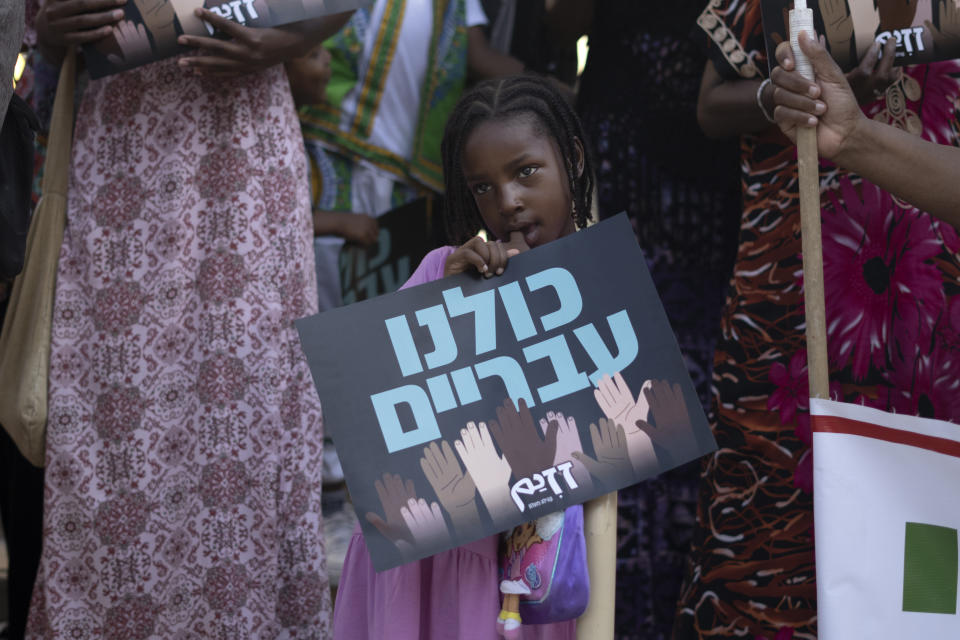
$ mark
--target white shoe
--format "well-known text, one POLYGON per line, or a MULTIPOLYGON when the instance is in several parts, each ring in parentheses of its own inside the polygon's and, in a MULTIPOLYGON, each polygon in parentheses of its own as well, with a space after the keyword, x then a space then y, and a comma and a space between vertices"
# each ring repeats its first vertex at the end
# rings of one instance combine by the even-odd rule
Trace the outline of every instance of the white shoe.
POLYGON ((335 446, 330 442, 325 442, 322 460, 322 478, 323 484, 328 485, 339 484, 344 481, 344 474, 335 446))

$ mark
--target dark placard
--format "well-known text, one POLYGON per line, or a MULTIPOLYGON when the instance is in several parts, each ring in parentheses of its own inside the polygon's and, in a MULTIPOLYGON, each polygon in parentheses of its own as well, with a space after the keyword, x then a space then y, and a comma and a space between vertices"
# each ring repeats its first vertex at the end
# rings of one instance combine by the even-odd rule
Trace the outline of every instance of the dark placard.
POLYGON ((296 324, 376 570, 382 570, 470 542, 648 478, 714 450, 716 446, 628 220, 624 214, 515 257, 501 276, 487 279, 465 273, 298 320, 296 324))
MULTIPOLYGON (((895 65, 917 64, 960 57, 960 12, 956 0, 808 0, 807 5, 813 10, 815 31, 825 36, 831 54, 845 72, 853 69, 863 57, 874 40, 884 43, 892 37, 897 42, 895 65)), ((788 12, 793 6, 793 0, 761 0, 763 24, 770 67, 776 64, 774 52, 779 43, 788 39, 788 12)))
POLYGON ((339 266, 343 304, 350 304, 395 291, 403 285, 426 254, 438 244, 438 235, 435 231, 434 212, 438 206, 435 196, 425 196, 387 212, 377 218, 379 233, 378 242, 370 247, 347 244, 340 251, 339 266))
POLYGON ((120 72, 188 51, 188 49, 177 44, 178 35, 220 36, 209 25, 194 15, 195 8, 205 8, 225 18, 249 27, 272 27, 359 8, 371 4, 373 0, 129 0, 122 8, 125 17, 114 26, 111 35, 83 47, 86 64, 91 77, 96 78, 120 72))

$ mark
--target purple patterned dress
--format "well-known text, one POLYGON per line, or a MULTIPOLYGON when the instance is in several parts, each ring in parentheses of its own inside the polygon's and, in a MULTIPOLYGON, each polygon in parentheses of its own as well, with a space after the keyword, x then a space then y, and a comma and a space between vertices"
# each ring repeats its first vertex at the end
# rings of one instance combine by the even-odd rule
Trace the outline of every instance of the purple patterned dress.
POLYGON ((158 638, 326 638, 330 633, 330 600, 325 565, 320 506, 322 435, 321 409, 291 321, 316 310, 305 156, 297 120, 282 67, 228 80, 184 74, 172 59, 89 83, 77 116, 68 202, 68 222, 61 253, 52 341, 43 554, 31 610, 27 637, 135 639, 158 638))

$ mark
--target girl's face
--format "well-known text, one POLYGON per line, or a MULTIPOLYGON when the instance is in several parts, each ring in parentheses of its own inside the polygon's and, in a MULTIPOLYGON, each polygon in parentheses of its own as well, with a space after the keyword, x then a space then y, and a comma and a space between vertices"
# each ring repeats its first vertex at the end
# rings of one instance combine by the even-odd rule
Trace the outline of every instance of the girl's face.
MULTIPOLYGON (((576 231, 571 209, 572 201, 564 160, 555 141, 536 129, 534 115, 520 115, 504 120, 485 121, 476 127, 465 142, 462 161, 464 176, 484 223, 497 239, 507 241, 511 232, 520 231, 529 247, 536 247, 576 231)), ((582 172, 582 150, 577 169, 582 172)))

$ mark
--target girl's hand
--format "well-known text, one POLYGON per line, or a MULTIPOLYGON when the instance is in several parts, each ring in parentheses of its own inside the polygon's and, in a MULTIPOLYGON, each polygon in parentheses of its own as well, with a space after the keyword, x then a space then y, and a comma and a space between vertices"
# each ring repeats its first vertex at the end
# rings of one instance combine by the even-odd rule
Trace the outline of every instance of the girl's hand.
POLYGON ((444 276, 467 272, 472 267, 485 277, 500 275, 504 272, 509 258, 529 249, 520 231, 510 233, 510 240, 506 243, 499 241, 486 241, 478 236, 473 238, 455 251, 446 259, 444 276))
POLYGON ((208 10, 197 8, 194 14, 231 38, 227 40, 204 36, 182 35, 177 39, 180 45, 204 50, 204 55, 181 58, 178 63, 182 68, 191 69, 200 75, 233 76, 256 72, 290 59, 305 56, 312 42, 295 24, 272 28, 256 28, 246 27, 208 10))
POLYGON ((124 16, 123 10, 119 8, 126 4, 126 0, 48 0, 40 7, 35 23, 39 43, 50 51, 57 53, 56 58, 62 57, 63 49, 69 46, 75 46, 95 42, 111 34, 112 26, 119 22, 124 16))

